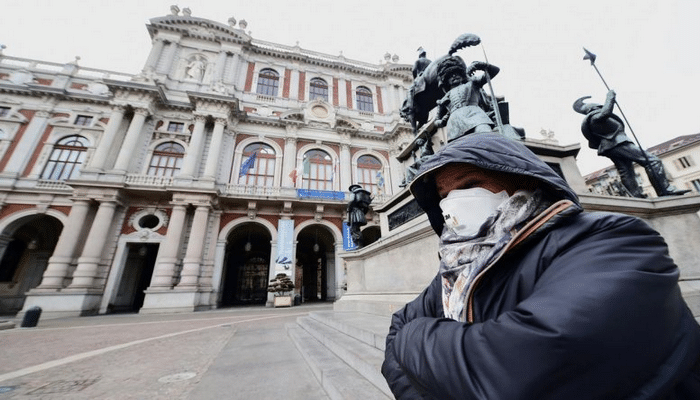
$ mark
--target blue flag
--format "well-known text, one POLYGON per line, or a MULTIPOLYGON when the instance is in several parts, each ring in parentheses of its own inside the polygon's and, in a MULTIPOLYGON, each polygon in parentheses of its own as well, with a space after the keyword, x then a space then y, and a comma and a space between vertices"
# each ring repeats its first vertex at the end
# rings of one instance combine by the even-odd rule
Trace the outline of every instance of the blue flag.
POLYGON ((380 187, 384 187, 384 178, 382 173, 380 172, 382 171, 377 171, 376 176, 377 181, 377 185, 380 187))
POLYGON ((248 174, 249 170, 253 168, 255 163, 257 152, 254 152, 253 154, 249 156, 249 158, 244 161, 241 165, 239 176, 240 177, 248 174))

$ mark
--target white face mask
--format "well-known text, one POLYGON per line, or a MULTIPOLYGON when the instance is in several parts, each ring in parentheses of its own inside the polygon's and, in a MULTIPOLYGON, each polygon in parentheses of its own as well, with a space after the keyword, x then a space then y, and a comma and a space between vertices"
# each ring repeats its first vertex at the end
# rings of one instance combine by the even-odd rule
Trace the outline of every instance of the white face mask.
POLYGON ((472 236, 476 234, 489 216, 493 215, 497 209, 509 196, 505 190, 495 194, 485 188, 476 187, 474 188, 459 190, 453 190, 439 203, 445 222, 445 226, 461 236, 472 236))

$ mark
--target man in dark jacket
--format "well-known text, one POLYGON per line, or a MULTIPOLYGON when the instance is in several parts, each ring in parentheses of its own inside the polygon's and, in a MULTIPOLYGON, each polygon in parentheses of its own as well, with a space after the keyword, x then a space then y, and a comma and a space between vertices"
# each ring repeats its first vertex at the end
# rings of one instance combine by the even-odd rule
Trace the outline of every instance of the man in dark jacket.
POLYGON ((700 329, 683 299, 677 282, 679 274, 662 237, 639 218, 619 214, 583 212, 576 195, 564 180, 522 144, 495 134, 477 133, 454 140, 423 165, 410 188, 419 205, 425 210, 433 228, 439 236, 440 272, 420 296, 393 315, 382 372, 397 399, 700 399, 700 329))

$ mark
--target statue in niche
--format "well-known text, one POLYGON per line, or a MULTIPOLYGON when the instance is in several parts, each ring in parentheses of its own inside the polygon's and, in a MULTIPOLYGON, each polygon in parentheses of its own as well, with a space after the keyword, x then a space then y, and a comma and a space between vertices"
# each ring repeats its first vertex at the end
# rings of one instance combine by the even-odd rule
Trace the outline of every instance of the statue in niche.
POLYGON ((204 75, 206 67, 205 59, 201 56, 195 56, 188 64, 186 68, 186 72, 187 78, 198 81, 201 81, 204 75))
POLYGON ((367 221, 365 215, 369 210, 369 206, 372 200, 370 191, 364 190, 360 185, 354 184, 349 187, 351 195, 347 208, 348 222, 350 229, 351 238, 358 248, 362 246, 362 234, 360 230, 361 227, 367 224, 367 221))
POLYGON ((581 128, 583 135, 588 141, 589 147, 598 151, 598 155, 607 157, 613 162, 619 173, 622 183, 632 197, 646 198, 635 177, 633 162, 642 166, 658 196, 683 195, 691 190, 679 190, 672 186, 667 179, 663 165, 659 158, 635 145, 624 132, 625 127, 621 118, 613 113, 616 95, 614 91, 609 90, 604 105, 584 102, 591 96, 585 96, 576 100, 573 105, 573 110, 585 116, 581 128))

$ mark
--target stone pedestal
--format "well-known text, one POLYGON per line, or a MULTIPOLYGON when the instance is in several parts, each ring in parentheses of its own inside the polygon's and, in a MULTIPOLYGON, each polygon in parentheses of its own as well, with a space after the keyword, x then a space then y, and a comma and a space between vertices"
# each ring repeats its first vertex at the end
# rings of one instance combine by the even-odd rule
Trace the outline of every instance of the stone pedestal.
POLYGON ((206 310, 212 307, 202 300, 208 301, 211 291, 185 290, 174 289, 170 290, 152 290, 150 289, 145 291, 146 294, 143 305, 139 312, 143 314, 188 312, 206 310))
POLYGON ((22 311, 15 316, 16 320, 21 320, 27 310, 35 306, 41 307, 42 311, 41 319, 45 319, 95 315, 98 313, 102 294, 101 292, 87 291, 80 293, 63 293, 59 292, 49 293, 35 293, 26 298, 22 311))

